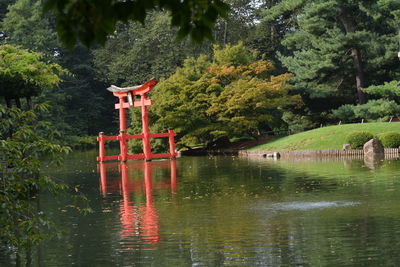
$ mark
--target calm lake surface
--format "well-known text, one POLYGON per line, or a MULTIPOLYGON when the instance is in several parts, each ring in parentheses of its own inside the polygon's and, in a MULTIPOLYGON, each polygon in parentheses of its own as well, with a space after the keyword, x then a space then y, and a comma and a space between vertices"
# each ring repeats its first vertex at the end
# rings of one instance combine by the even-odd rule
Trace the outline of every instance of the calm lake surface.
POLYGON ((73 209, 67 196, 52 197, 47 195, 42 198, 42 206, 67 233, 61 239, 46 242, 40 253, 42 266, 281 266, 400 266, 400 161, 396 159, 382 161, 373 166, 360 160, 332 161, 287 161, 255 160, 233 157, 189 157, 179 158, 175 161, 163 160, 146 163, 142 161, 131 161, 124 165, 114 162, 98 165, 95 160, 96 151, 75 152, 66 159, 64 166, 47 170, 48 174, 74 187, 88 197, 93 213, 83 216, 73 209))

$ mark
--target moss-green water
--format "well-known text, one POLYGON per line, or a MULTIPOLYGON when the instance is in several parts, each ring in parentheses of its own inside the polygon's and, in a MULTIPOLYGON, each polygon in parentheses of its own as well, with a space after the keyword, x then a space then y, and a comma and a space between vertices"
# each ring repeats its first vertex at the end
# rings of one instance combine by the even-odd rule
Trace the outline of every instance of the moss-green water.
MULTIPOLYGON (((46 170, 49 174, 73 186, 78 185, 79 191, 88 197, 94 213, 84 216, 69 207, 64 197, 41 196, 41 206, 66 233, 61 239, 46 242, 41 249, 41 255, 35 263, 40 262, 41 266, 273 266, 400 266, 400 257, 397 247, 400 241, 400 160, 386 160, 369 168, 362 160, 342 161, 300 162, 253 160, 230 157, 185 157, 177 159, 175 164, 167 160, 149 162, 131 161, 124 165, 116 163, 107 163, 103 165, 106 175, 101 177, 95 161, 96 153, 74 152, 68 158, 65 165, 61 168, 46 170), (176 180, 171 179, 172 174, 176 174, 176 180)), ((0 256, 0 266, 13 266, 0 256)))

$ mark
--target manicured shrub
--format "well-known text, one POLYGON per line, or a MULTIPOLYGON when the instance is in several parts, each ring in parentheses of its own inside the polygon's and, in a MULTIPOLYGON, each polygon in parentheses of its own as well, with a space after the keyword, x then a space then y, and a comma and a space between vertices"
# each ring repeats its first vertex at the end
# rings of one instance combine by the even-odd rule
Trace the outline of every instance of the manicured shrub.
POLYGON ((350 133, 349 133, 346 138, 346 142, 350 145, 352 149, 362 149, 364 144, 374 137, 373 136, 370 132, 364 131, 354 131, 350 133))
POLYGON ((400 132, 387 132, 379 135, 379 138, 385 148, 398 148, 400 145, 400 132))

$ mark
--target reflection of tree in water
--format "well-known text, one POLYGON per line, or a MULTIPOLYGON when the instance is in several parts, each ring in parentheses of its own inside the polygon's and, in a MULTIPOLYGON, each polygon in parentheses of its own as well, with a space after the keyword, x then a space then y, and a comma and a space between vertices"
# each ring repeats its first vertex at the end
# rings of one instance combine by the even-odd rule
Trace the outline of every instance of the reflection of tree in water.
POLYGON ((179 168, 179 177, 185 177, 185 183, 180 183, 180 194, 184 195, 188 198, 197 198, 202 197, 232 195, 244 196, 246 195, 251 196, 264 194, 267 186, 273 185, 274 191, 278 191, 283 181, 282 171, 275 168, 270 168, 266 169, 261 166, 254 166, 251 164, 244 165, 241 159, 233 157, 222 157, 218 156, 209 158, 203 157, 189 157, 185 158, 185 168, 179 168), (247 186, 250 184, 255 184, 258 186, 247 186))

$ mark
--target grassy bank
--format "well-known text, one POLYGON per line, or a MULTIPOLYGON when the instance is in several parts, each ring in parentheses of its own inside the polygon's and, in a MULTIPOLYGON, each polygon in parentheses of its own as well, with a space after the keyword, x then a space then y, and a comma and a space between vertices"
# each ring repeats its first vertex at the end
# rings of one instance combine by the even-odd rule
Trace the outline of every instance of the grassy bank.
POLYGON ((271 142, 251 148, 251 150, 304 150, 333 149, 338 149, 342 148, 342 145, 346 143, 345 139, 348 134, 353 131, 368 131, 375 135, 386 132, 392 132, 390 131, 400 132, 400 123, 398 122, 391 123, 385 122, 378 122, 380 123, 347 124, 335 126, 329 126, 308 131, 277 139, 271 142))

